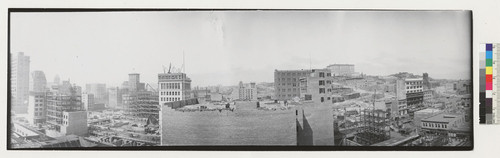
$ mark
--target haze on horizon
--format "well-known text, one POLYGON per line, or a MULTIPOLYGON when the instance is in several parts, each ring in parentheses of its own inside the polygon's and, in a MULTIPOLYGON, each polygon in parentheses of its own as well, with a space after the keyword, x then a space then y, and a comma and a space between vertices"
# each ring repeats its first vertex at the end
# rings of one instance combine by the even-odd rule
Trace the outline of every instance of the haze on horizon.
POLYGON ((176 67, 181 67, 185 53, 186 72, 191 79, 193 86, 226 85, 236 85, 239 81, 248 82, 273 82, 275 69, 281 70, 323 68, 331 64, 354 64, 357 72, 372 75, 386 75, 402 72, 408 72, 420 75, 426 71, 430 77, 440 79, 470 79, 471 67, 471 13, 464 11, 153 11, 143 12, 69 12, 11 13, 10 26, 10 50, 13 56, 18 52, 23 52, 31 58, 31 70, 43 70, 49 83, 57 73, 63 81, 70 78, 73 83, 83 86, 87 83, 105 83, 109 85, 117 86, 128 79, 128 73, 140 73, 142 82, 157 83, 157 74, 163 72, 163 66, 168 67, 170 63, 176 67))

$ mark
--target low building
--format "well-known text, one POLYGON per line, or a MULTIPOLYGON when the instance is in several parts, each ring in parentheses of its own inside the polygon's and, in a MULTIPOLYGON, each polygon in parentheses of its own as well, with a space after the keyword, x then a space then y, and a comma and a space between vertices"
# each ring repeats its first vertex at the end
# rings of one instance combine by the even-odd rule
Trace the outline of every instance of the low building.
POLYGON ((310 74, 310 75, 306 77, 300 78, 300 97, 302 100, 309 101, 316 103, 332 102, 332 78, 330 70, 326 69, 314 69, 310 74))
MULTIPOLYGON (((415 125, 419 125, 421 124, 421 120, 437 115, 442 113, 443 111, 438 109, 432 108, 428 108, 426 109, 420 110, 415 112, 413 121, 415 125)), ((419 126, 418 126, 416 127, 421 127, 419 126)))
POLYGON ((422 130, 423 131, 427 133, 446 134, 451 131, 465 125, 465 119, 464 115, 454 114, 450 114, 442 113, 437 115, 423 119, 422 118, 420 126, 422 130))

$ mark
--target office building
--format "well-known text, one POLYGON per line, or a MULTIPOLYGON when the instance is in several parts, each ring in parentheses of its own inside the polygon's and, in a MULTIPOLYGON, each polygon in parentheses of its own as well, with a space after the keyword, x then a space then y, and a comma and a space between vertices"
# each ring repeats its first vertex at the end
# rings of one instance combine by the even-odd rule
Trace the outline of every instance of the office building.
POLYGON ((310 75, 306 77, 300 78, 300 98, 307 101, 311 100, 315 103, 332 102, 331 100, 332 92, 332 77, 329 69, 314 69, 310 74, 310 75))
POLYGON ((300 78, 307 77, 313 71, 311 70, 275 70, 274 75, 274 84, 275 90, 274 99, 279 100, 290 100, 296 97, 300 97, 300 78))
POLYGON ((140 82, 140 74, 136 73, 131 73, 130 75, 129 73, 128 87, 129 91, 134 92, 139 91, 143 91, 145 88, 145 84, 140 82))
POLYGON ((406 94, 406 98, 408 107, 410 108, 409 113, 411 114, 415 111, 417 111, 423 109, 424 94, 423 89, 423 79, 421 78, 406 78, 405 80, 406 94))
POLYGON ((30 58, 29 56, 25 56, 23 52, 19 52, 17 55, 12 57, 10 70, 11 74, 10 78, 11 84, 11 106, 10 104, 12 110, 17 113, 27 113, 28 102, 29 88, 30 58))
POLYGON ((161 105, 168 102, 178 101, 188 99, 192 97, 191 94, 191 79, 187 77, 188 76, 184 73, 173 73, 167 72, 169 73, 162 73, 158 74, 158 100, 161 105))
POLYGON ((118 87, 113 87, 113 88, 108 89, 109 99, 108 107, 113 108, 118 108, 122 106, 122 96, 121 89, 118 87))
POLYGON ((47 90, 47 81, 45 75, 43 71, 34 71, 31 73, 30 80, 30 85, 29 87, 30 91, 39 92, 43 92, 47 90))
POLYGON ((240 101, 241 100, 257 100, 257 88, 255 83, 253 82, 252 82, 246 86, 244 85, 242 81, 240 81, 238 91, 240 101))
POLYGON ((46 104, 47 102, 47 114, 46 121, 50 126, 47 131, 47 135, 53 137, 58 137, 72 134, 82 136, 87 134, 87 114, 84 110, 82 104, 81 96, 77 96, 73 89, 70 95, 55 92, 51 92, 47 93, 46 104))
POLYGON ((100 103, 104 104, 108 103, 108 96, 106 86, 106 84, 96 83, 92 84, 86 84, 86 92, 89 94, 93 94, 94 96, 94 103, 100 103))
POLYGON ((26 118, 31 125, 37 125, 35 124, 45 123, 46 119, 46 92, 35 92, 31 91, 29 95, 29 103, 27 112, 28 114, 26 118))
POLYGON ((85 110, 89 110, 89 108, 93 106, 95 104, 94 101, 94 96, 95 95, 91 94, 85 92, 83 93, 81 99, 82 97, 83 109, 85 110))
POLYGON ((327 65, 327 69, 331 70, 332 76, 351 76, 355 74, 354 64, 333 64, 328 66, 327 65))

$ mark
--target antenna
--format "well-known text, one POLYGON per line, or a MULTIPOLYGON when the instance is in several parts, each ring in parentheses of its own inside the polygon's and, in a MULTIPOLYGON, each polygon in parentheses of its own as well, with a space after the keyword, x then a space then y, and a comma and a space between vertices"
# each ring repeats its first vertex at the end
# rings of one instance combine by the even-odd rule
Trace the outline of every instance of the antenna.
POLYGON ((171 66, 172 68, 171 64, 170 62, 169 67, 168 73, 171 73, 171 66))

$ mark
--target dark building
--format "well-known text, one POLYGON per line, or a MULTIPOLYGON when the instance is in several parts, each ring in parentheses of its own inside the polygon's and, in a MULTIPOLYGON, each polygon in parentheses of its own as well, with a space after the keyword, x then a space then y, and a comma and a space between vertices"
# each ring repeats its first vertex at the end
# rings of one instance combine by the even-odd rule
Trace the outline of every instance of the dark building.
POLYGON ((309 76, 312 71, 313 70, 275 70, 274 74, 274 78, 275 94, 274 99, 281 100, 291 100, 291 99, 296 97, 300 97, 300 78, 303 78, 309 76))

